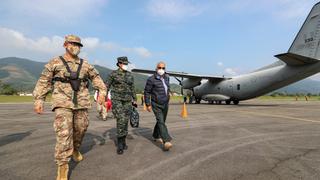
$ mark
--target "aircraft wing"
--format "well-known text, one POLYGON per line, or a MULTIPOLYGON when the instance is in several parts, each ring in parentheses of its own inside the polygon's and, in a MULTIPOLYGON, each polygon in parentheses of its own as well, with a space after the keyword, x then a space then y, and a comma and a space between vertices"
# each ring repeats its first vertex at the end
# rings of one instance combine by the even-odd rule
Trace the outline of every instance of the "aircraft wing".
MULTIPOLYGON (((205 75, 200 75, 187 73, 181 72, 168 71, 166 72, 169 76, 180 77, 194 79, 199 79, 199 78, 203 79, 214 80, 223 80, 232 79, 230 78, 223 77, 219 76, 205 75)), ((132 72, 135 72, 149 74, 153 74, 156 72, 153 70, 137 69, 132 69, 132 72)))

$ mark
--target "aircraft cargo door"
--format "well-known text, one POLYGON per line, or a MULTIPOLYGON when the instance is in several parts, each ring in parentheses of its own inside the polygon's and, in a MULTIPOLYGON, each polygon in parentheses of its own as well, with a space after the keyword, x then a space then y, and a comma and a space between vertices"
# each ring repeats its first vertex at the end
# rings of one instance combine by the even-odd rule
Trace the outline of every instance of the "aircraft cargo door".
POLYGON ((226 81, 225 88, 225 93, 222 93, 230 97, 233 97, 233 80, 228 80, 230 81, 226 81))

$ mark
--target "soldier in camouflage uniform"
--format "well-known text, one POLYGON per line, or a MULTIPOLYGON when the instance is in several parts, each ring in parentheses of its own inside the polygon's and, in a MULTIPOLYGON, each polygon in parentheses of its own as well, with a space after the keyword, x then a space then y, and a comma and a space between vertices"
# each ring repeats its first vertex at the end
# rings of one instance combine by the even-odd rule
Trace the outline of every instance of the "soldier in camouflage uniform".
POLYGON ((109 90, 111 90, 112 111, 117 121, 117 137, 118 141, 117 146, 117 154, 123 154, 123 150, 127 149, 126 141, 126 137, 128 133, 128 123, 131 113, 132 109, 132 105, 137 106, 136 101, 137 99, 135 91, 134 83, 134 79, 131 73, 127 71, 129 61, 128 61, 127 57, 117 57, 117 65, 119 68, 111 73, 108 78, 106 83, 109 90))
POLYGON ((47 63, 35 87, 33 94, 35 100, 34 105, 34 109, 36 113, 41 114, 43 111, 43 104, 49 91, 52 90, 52 100, 53 102, 52 109, 55 113, 54 128, 56 135, 55 158, 56 163, 58 166, 58 171, 57 180, 67 179, 69 166, 68 163, 71 157, 71 155, 76 162, 80 162, 83 158, 79 150, 82 140, 89 124, 88 117, 88 108, 91 108, 90 97, 88 87, 88 79, 91 80, 94 88, 99 90, 102 98, 99 99, 100 103, 104 103, 104 98, 106 95, 106 87, 97 70, 85 60, 79 58, 78 55, 82 46, 80 38, 74 35, 69 35, 65 37, 64 48, 66 49, 66 53, 62 56, 54 58, 47 63), (76 85, 72 84, 76 81, 76 85))

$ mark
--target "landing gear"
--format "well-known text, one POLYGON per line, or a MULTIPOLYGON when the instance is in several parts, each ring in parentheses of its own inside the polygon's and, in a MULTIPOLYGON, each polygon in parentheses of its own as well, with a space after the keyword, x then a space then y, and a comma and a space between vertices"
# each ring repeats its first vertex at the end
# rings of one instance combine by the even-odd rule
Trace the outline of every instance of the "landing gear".
POLYGON ((231 101, 229 100, 227 100, 225 101, 227 105, 230 105, 231 101))
POLYGON ((236 105, 240 104, 239 103, 239 100, 233 100, 233 104, 236 105))
POLYGON ((194 97, 192 96, 190 96, 189 99, 189 104, 192 104, 193 102, 194 97))
POLYGON ((202 99, 196 98, 195 100, 196 104, 200 104, 201 100, 202 99))

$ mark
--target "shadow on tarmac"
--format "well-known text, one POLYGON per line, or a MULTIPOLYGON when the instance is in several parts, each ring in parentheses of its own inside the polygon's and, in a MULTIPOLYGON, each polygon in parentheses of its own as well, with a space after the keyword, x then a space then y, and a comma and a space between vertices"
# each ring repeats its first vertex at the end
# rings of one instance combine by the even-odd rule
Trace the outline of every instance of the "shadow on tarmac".
MULTIPOLYGON (((89 152, 93 149, 94 146, 99 145, 101 146, 105 144, 105 138, 101 136, 96 135, 91 133, 86 133, 84 138, 82 142, 82 144, 80 148, 80 152, 83 154, 85 154, 89 152)), ((68 177, 70 178, 71 175, 73 170, 75 169, 78 164, 78 163, 72 160, 71 159, 69 166, 69 173, 68 177)))
POLYGON ((162 149, 162 148, 161 144, 158 143, 154 141, 152 136, 153 132, 153 130, 149 128, 143 127, 139 127, 141 128, 137 128, 133 130, 133 132, 136 136, 140 136, 143 137, 148 140, 154 145, 159 148, 162 149))
POLYGON ((4 136, 5 137, 0 137, 0 147, 11 143, 20 141, 27 137, 31 135, 35 130, 31 130, 26 132, 21 133, 17 133, 4 136))
MULTIPOLYGON (((102 136, 97 135, 90 133, 86 133, 85 137, 84 137, 82 145, 80 149, 81 154, 85 154, 91 151, 94 147, 94 146, 99 145, 101 146, 105 144, 106 139, 108 138, 114 142, 114 145, 116 148, 117 144, 117 134, 116 136, 117 129, 115 128, 111 128, 102 133, 102 136)), ((134 128, 132 131, 134 135, 143 137, 144 138, 148 140, 153 144, 159 148, 162 149, 161 145, 153 140, 152 135, 153 130, 149 128, 143 127, 139 127, 141 128, 134 128)), ((78 163, 72 160, 69 165, 69 173, 68 178, 69 176, 69 179, 72 174, 72 172, 76 167, 78 163)), ((129 140, 133 140, 134 138, 132 135, 128 134, 127 139, 129 140)))

